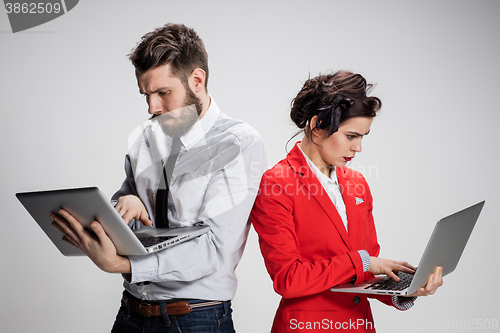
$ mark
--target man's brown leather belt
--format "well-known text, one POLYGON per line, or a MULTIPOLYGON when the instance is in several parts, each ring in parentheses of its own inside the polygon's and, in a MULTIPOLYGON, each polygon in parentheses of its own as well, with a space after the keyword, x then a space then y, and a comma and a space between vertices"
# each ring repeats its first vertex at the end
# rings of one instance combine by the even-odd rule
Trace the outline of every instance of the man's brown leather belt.
MULTIPOLYGON (((178 302, 170 303, 166 304, 167 315, 182 315, 187 314, 191 312, 195 309, 201 308, 209 306, 221 304, 222 302, 218 301, 212 302, 199 303, 191 304, 185 301, 176 301, 178 302)), ((161 304, 155 304, 141 303, 136 301, 132 299, 129 299, 130 310, 138 313, 145 317, 156 316, 161 316, 161 304)))

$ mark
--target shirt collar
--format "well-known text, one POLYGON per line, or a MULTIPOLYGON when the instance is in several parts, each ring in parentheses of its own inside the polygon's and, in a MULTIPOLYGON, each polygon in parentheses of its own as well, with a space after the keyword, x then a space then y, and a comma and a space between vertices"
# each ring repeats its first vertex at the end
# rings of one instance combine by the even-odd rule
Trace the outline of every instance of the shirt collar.
POLYGON ((220 110, 212 97, 209 94, 210 98, 210 105, 207 111, 204 116, 195 123, 189 131, 180 138, 183 145, 188 151, 203 138, 213 126, 221 111, 220 110))
POLYGON ((309 167, 312 171, 314 175, 315 175, 322 184, 334 183, 334 184, 338 185, 337 177, 336 172, 336 167, 332 167, 330 173, 330 177, 327 176, 319 170, 319 169, 308 157, 302 150, 299 145, 296 146, 299 148, 303 155, 309 167))

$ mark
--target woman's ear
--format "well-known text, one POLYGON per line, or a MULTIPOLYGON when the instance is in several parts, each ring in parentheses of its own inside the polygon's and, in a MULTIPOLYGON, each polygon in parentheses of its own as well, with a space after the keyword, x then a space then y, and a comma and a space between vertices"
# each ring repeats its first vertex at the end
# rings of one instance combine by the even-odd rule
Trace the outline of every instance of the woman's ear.
POLYGON ((320 129, 316 127, 317 117, 317 115, 316 115, 312 117, 308 126, 313 136, 318 136, 318 132, 320 129))

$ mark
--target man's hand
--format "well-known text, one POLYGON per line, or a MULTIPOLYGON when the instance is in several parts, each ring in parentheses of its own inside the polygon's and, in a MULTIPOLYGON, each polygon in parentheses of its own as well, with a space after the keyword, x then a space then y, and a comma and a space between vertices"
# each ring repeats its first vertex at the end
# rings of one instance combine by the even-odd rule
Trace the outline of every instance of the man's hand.
POLYGON ((435 272, 435 273, 430 276, 425 287, 420 288, 419 290, 409 295, 409 297, 413 297, 424 296, 433 295, 439 287, 443 285, 442 272, 443 271, 442 267, 438 267, 435 272))
POLYGON ((59 215, 53 214, 49 217, 55 222, 52 225, 64 235, 63 240, 68 243, 80 249, 101 269, 106 272, 113 273, 119 273, 126 274, 131 273, 130 261, 127 257, 119 256, 116 251, 116 248, 105 232, 100 223, 93 221, 90 225, 92 230, 96 236, 84 229, 82 225, 67 211, 62 209, 58 211, 59 215))
POLYGON ((119 198, 117 204, 115 208, 119 214, 124 220, 127 224, 133 219, 140 221, 146 226, 151 226, 152 222, 149 218, 147 211, 140 199, 134 195, 127 195, 119 198))
POLYGON ((375 275, 380 274, 385 274, 390 277, 396 281, 400 281, 400 279, 395 273, 400 271, 412 274, 414 274, 416 270, 413 266, 406 262, 402 261, 395 261, 381 258, 377 257, 370 257, 370 264, 368 269, 371 273, 375 275))

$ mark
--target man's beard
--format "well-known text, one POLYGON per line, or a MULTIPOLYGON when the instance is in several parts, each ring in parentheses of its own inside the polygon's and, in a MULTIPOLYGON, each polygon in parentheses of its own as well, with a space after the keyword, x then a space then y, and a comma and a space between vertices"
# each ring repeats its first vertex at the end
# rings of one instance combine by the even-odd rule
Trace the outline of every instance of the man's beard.
POLYGON ((201 99, 196 96, 189 86, 186 86, 186 90, 187 94, 185 101, 185 105, 193 105, 197 108, 196 109, 198 116, 201 114, 203 107, 203 105, 201 99))
POLYGON ((166 135, 172 137, 180 137, 187 133, 197 121, 202 111, 203 105, 201 101, 188 86, 187 89, 187 95, 184 104, 186 105, 176 110, 170 111, 158 116, 153 116, 153 118, 159 124, 166 135))

